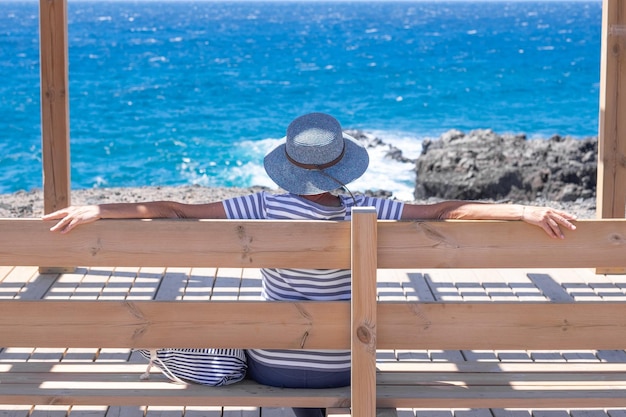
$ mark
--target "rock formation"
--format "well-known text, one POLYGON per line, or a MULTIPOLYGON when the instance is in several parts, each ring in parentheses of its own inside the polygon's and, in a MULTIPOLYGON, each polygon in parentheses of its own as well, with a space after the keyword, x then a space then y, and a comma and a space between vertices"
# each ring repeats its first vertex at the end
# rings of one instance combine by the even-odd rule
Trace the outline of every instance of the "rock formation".
POLYGON ((538 199, 558 201, 573 201, 595 197, 597 162, 597 138, 576 139, 568 137, 554 136, 549 139, 537 139, 529 140, 523 135, 499 135, 490 130, 477 130, 466 134, 457 130, 451 130, 436 140, 424 140, 422 153, 416 162, 416 179, 415 196, 417 200, 434 197, 446 199, 531 201, 538 199))

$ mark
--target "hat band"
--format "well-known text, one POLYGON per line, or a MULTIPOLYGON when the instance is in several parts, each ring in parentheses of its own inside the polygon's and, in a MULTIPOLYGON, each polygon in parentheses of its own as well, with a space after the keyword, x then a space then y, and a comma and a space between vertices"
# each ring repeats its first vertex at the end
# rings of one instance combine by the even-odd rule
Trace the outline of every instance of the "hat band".
POLYGON ((345 153, 345 142, 344 146, 339 156, 335 159, 327 163, 323 164, 307 164, 301 163, 297 161, 290 157, 285 147, 285 154, 288 161, 292 164, 300 168, 311 170, 321 170, 332 167, 338 163, 343 157, 345 153))

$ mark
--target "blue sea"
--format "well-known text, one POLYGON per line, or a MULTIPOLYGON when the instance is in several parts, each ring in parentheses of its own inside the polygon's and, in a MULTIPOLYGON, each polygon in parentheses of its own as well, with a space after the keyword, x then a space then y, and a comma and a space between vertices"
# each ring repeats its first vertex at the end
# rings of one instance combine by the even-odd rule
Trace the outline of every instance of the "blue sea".
MULTIPOLYGON (((448 130, 492 129, 499 133, 524 133, 530 138, 547 138, 555 134, 580 138, 597 135, 601 36, 601 1, 372 1, 364 2, 290 1, 68 1, 68 19, 72 188, 198 184, 208 186, 275 186, 263 173, 262 156, 283 137, 289 121, 305 112, 320 111, 335 115, 345 128, 360 129, 402 149, 406 157, 418 157, 423 139, 436 138, 448 130)), ((0 193, 42 188, 39 63, 38 1, 0 1, 0 193)), ((410 197, 414 180, 413 165, 387 162, 380 153, 373 155, 370 172, 354 189, 378 188, 390 190, 398 197, 410 197)))

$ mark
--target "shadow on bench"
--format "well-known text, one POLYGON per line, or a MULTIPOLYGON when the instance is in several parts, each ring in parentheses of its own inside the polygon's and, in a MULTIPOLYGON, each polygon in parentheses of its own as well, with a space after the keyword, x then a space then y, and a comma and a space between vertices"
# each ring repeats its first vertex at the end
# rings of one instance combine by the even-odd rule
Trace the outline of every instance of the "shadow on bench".
MULTIPOLYGON (((590 408, 624 407, 626 403, 626 364, 578 364, 574 363, 552 364, 530 363, 439 363, 402 362, 383 366, 377 377, 377 408, 407 407, 412 408, 590 408)), ((146 369, 145 365, 133 364, 77 363, 0 363, 2 379, 0 386, 0 399, 6 404, 91 405, 103 404, 125 406, 153 405, 158 406, 241 406, 274 407, 286 406, 344 408, 350 407, 350 388, 326 389, 283 389, 264 386, 248 380, 225 387, 206 387, 194 384, 186 385, 172 383, 160 374, 154 374, 149 381, 140 381, 139 377, 146 369)))

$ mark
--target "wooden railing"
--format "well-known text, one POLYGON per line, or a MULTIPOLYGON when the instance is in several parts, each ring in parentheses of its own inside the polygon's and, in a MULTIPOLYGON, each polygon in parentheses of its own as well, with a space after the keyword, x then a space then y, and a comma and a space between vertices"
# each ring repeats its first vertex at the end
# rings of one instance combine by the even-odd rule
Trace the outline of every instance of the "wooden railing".
MULTIPOLYGON (((34 219, 0 219, 0 265, 158 266, 271 267, 316 268, 351 268, 351 223, 326 221, 142 220, 103 220, 80 227, 65 235, 49 232, 52 223, 34 219)), ((378 268, 587 268, 624 265, 626 253, 626 219, 605 220, 581 220, 576 222, 577 231, 565 231, 566 239, 549 239, 541 229, 519 222, 489 221, 415 221, 409 222, 377 221, 377 241, 371 241, 377 248, 378 268)))
POLYGON ((373 416, 377 407, 563 407, 626 407, 625 367, 602 371, 590 366, 603 380, 581 383, 582 369, 567 368, 547 384, 541 380, 534 389, 520 390, 509 380, 501 392, 443 389, 439 380, 427 385, 424 373, 393 378, 376 373, 375 349, 626 349, 626 302, 545 303, 415 302, 376 302, 376 270, 380 268, 587 268, 623 266, 626 255, 626 220, 582 220, 563 240, 547 238, 542 230, 520 222, 472 221, 412 222, 377 221, 372 208, 357 208, 351 222, 182 220, 104 220, 80 227, 65 236, 47 231, 52 224, 34 219, 0 219, 0 265, 71 266, 131 266, 352 268, 352 302, 238 302, 112 301, 0 301, 0 335, 3 346, 72 347, 203 347, 352 349, 353 356, 351 395, 341 390, 330 391, 300 390, 297 394, 233 385, 231 390, 211 395, 197 387, 165 396, 158 389, 149 395, 149 386, 126 394, 69 390, 45 391, 44 384, 26 389, 7 377, 20 366, 0 372, 0 403, 121 404, 148 401, 161 405, 274 405, 344 407, 351 403, 353 416, 373 416))

